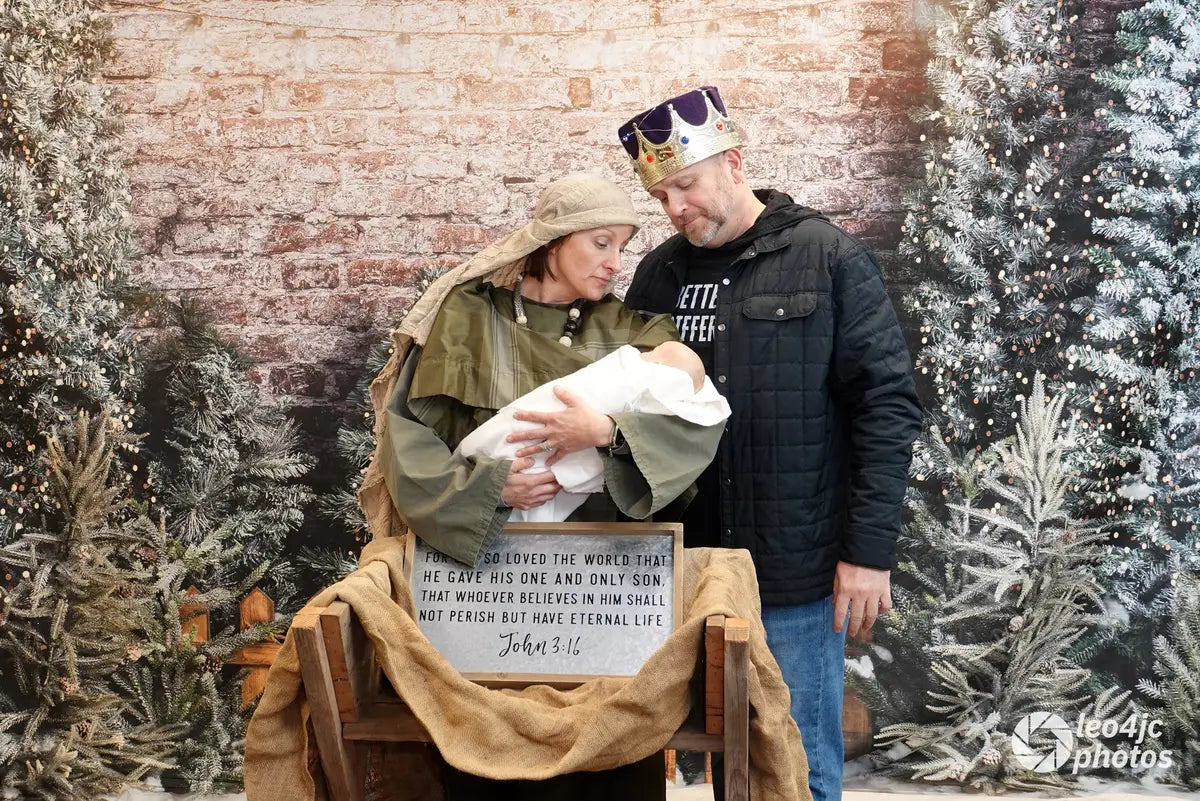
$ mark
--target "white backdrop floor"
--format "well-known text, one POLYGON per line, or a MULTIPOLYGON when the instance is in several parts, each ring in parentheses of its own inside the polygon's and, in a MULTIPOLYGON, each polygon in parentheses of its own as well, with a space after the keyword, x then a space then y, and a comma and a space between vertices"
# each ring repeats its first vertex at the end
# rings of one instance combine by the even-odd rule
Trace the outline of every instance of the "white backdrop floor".
MULTIPOLYGON (((958 801, 980 801, 980 794, 966 794, 947 788, 922 786, 885 779, 886 789, 847 789, 843 795, 844 801, 958 801)), ((1133 783, 1114 783, 1084 782, 1080 788, 1081 792, 1070 797, 1087 801, 1148 801, 1152 799, 1200 799, 1200 793, 1174 790, 1160 786, 1147 787, 1133 783)), ((197 795, 173 795, 150 791, 127 790, 112 801, 246 801, 245 794, 197 795)), ((667 801, 709 801, 713 798, 711 785, 681 786, 668 786, 667 801)), ((1007 796, 1012 799, 1047 797, 1040 794, 1023 793, 1007 796)))

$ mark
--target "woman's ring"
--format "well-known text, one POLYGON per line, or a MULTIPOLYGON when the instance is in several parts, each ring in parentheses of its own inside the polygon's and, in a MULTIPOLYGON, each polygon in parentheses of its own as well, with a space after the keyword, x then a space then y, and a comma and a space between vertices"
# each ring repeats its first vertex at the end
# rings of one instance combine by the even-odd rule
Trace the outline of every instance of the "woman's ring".
POLYGON ((550 452, 556 449, 554 447, 548 440, 543 442, 541 445, 541 450, 545 452, 550 452))

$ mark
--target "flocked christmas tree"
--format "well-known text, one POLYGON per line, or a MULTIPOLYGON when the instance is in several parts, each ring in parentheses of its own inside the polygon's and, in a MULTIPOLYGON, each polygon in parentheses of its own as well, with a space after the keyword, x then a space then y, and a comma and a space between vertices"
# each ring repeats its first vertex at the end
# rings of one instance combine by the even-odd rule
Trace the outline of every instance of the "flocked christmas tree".
MULTIPOLYGON (((934 720, 902 722, 887 727, 878 735, 884 744, 894 744, 885 756, 897 772, 928 781, 955 781, 988 790, 1061 783, 1058 774, 1033 771, 1012 748, 1012 736, 1022 718, 1036 712, 1064 715, 1093 706, 1086 690, 1089 674, 1070 659, 1070 647, 1085 633, 1101 601, 1093 569, 1106 535, 1073 519, 1069 449, 1080 447, 1073 437, 1074 427, 1061 428, 1066 394, 1046 400, 1041 375, 1035 375, 1031 396, 1019 401, 1019 425, 1012 441, 991 445, 977 461, 976 492, 948 508, 962 537, 944 540, 950 550, 943 555, 960 587, 933 620, 941 636, 927 647, 936 684, 926 700, 934 720)), ((1105 715, 1124 699, 1107 695, 1098 700, 1105 715)))
POLYGON ((938 102, 917 114, 925 129, 925 178, 909 201, 899 253, 928 277, 908 299, 909 310, 920 320, 921 348, 916 361, 917 371, 933 400, 932 415, 939 436, 959 453, 977 450, 1007 435, 1015 418, 1014 401, 1029 390, 1033 373, 1041 371, 1055 388, 1071 379, 1065 352, 1079 330, 1068 305, 1073 296, 1088 291, 1091 271, 1083 255, 1083 238, 1078 230, 1089 182, 1093 143, 1088 118, 1069 105, 1066 97, 1077 79, 1072 41, 1078 24, 1069 4, 1048 0, 958 0, 937 21, 933 57, 926 74, 938 102))
POLYGON ((1193 576, 1184 576, 1179 581, 1173 594, 1174 605, 1170 612, 1167 633, 1158 635, 1154 642, 1153 681, 1143 678, 1139 683, 1139 689, 1160 709, 1165 728, 1162 744, 1173 749, 1173 764, 1168 774, 1171 779, 1194 789, 1200 789, 1200 683, 1196 680, 1200 673, 1200 581, 1193 576))
POLYGON ((145 402, 154 430, 164 432, 150 451, 163 477, 160 499, 172 537, 185 546, 202 547, 212 558, 189 562, 198 570, 187 579, 204 593, 205 605, 228 606, 256 586, 267 592, 281 609, 291 606, 297 587, 288 555, 290 535, 300 526, 312 494, 299 480, 313 467, 314 460, 300 450, 298 430, 278 406, 266 404, 247 374, 253 364, 220 336, 196 305, 185 301, 170 309, 179 334, 167 338, 150 358, 159 366, 152 371, 145 402))
POLYGON ((194 304, 182 303, 170 307, 177 332, 160 342, 152 358, 158 364, 147 383, 145 406, 157 435, 148 451, 163 476, 158 500, 166 514, 167 538, 155 564, 156 648, 144 659, 120 672, 115 679, 128 699, 130 717, 139 723, 178 727, 171 766, 160 777, 164 787, 201 792, 240 784, 246 713, 242 708, 237 669, 224 664, 237 649, 283 634, 286 618, 239 631, 238 601, 254 587, 265 590, 281 610, 293 610, 298 603, 294 570, 288 557, 291 535, 298 529, 312 494, 300 481, 314 461, 299 450, 297 430, 278 407, 265 404, 247 372, 251 364, 217 333, 194 304), (197 642, 178 626, 183 601, 206 612, 214 633, 207 641, 197 642))
POLYGON ((129 330, 128 233, 123 219, 130 197, 117 155, 119 122, 107 90, 93 83, 111 47, 98 2, 25 2, 6 4, 0 18, 0 196, 4 205, 0 220, 0 470, 0 544, 14 540, 28 526, 38 526, 45 504, 41 447, 51 426, 71 423, 76 409, 104 410, 114 420, 130 423, 138 380, 129 330))
POLYGON ((1080 363, 1096 375, 1087 403, 1103 436, 1097 448, 1101 475, 1092 498, 1100 514, 1113 523, 1115 541, 1103 568, 1111 613, 1102 637, 1086 650, 1099 664, 1126 666, 1116 672, 1127 686, 1150 674, 1151 642, 1171 619, 1172 590, 1180 575, 1196 574, 1200 566, 1200 369, 1200 106, 1200 1, 1154 0, 1143 7, 1121 13, 1118 40, 1124 60, 1098 73, 1098 82, 1111 91, 1111 101, 1097 113, 1118 137, 1098 169, 1098 184, 1088 199, 1095 214, 1096 243, 1086 253, 1101 277, 1095 296, 1077 304, 1086 318, 1086 338, 1076 350, 1080 363))
POLYGON ((124 703, 110 680, 113 674, 142 659, 155 645, 147 636, 155 627, 151 568, 162 540, 162 531, 135 510, 123 482, 115 477, 114 445, 126 441, 123 423, 102 417, 92 422, 82 412, 67 437, 51 437, 43 455, 47 474, 41 483, 49 511, 43 524, 29 527, 2 552, 6 569, 20 572, 14 586, 0 591, 0 665, 7 683, 0 700, 0 797, 54 801, 90 801, 167 764, 178 729, 155 721, 129 722, 124 703))
POLYGON ((946 555, 969 561, 972 555, 956 547, 971 527, 969 516, 950 509, 985 503, 980 480, 988 466, 979 461, 990 445, 1013 435, 1019 400, 1030 393, 1033 373, 1041 372, 1054 394, 1073 393, 1075 378, 1067 347, 1078 340, 1082 324, 1069 305, 1074 297, 1088 292, 1093 275, 1083 256, 1088 222, 1082 217, 1094 156, 1090 118, 1067 102, 1080 78, 1073 44, 1081 26, 1070 4, 1049 0, 957 0, 946 7, 929 9, 933 57, 926 71, 933 102, 913 115, 922 127, 924 176, 906 200, 907 211, 899 250, 902 257, 926 277, 904 304, 918 324, 921 339, 915 367, 927 411, 926 430, 915 446, 906 524, 893 577, 894 613, 879 626, 869 656, 880 665, 871 678, 847 676, 883 723, 938 721, 942 716, 925 707, 937 679, 928 673, 929 649, 945 644, 952 635, 937 624, 945 605, 965 590, 972 576, 946 555))
POLYGON ((128 324, 127 232, 123 220, 129 196, 117 158, 119 123, 107 91, 94 83, 111 45, 99 2, 7 2, 0 13, 0 305, 0 599, 0 786, 7 798, 89 799, 148 769, 158 754, 153 728, 132 727, 120 717, 118 700, 107 683, 115 666, 138 659, 144 650, 144 623, 150 600, 136 549, 154 530, 132 502, 132 492, 148 486, 135 442, 121 433, 132 421, 137 379, 128 324), (73 432, 79 409, 94 413, 96 422, 73 432), (64 444, 47 449, 47 437, 57 429, 64 444))

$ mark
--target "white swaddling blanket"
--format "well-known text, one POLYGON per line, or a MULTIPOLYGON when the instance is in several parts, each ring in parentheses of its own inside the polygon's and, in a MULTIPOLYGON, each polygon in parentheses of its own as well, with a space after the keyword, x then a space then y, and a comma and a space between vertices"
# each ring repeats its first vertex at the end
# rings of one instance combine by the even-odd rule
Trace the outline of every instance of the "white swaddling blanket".
MULTIPOLYGON (((562 386, 600 414, 635 412, 673 415, 694 424, 707 427, 723 422, 730 414, 728 403, 706 376, 700 391, 694 391, 691 377, 683 370, 645 360, 634 346, 626 345, 614 352, 566 376, 546 383, 508 404, 464 439, 457 450, 467 457, 485 456, 510 459, 529 442, 509 443, 505 438, 511 433, 540 427, 540 424, 515 420, 512 414, 517 411, 555 412, 567 408, 554 394, 554 387, 562 386)), ((549 502, 530 510, 513 509, 510 522, 562 522, 584 502, 588 494, 603 491, 603 461, 595 448, 585 448, 566 455, 550 468, 563 489, 549 502)), ((545 472, 548 453, 537 453, 534 466, 522 472, 529 473, 545 472)))

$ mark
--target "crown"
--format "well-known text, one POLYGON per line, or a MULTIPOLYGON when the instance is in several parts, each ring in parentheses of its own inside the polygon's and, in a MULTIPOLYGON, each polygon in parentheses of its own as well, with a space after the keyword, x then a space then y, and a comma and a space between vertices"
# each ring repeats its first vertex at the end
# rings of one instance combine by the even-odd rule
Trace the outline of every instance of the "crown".
POLYGON ((643 184, 647 189, 674 173, 713 155, 743 144, 739 127, 725 112, 715 87, 703 87, 667 101, 637 116, 619 130, 619 135, 643 184), (690 123, 680 109, 693 120, 704 114, 703 122, 696 124, 690 123), (662 138, 661 144, 651 140, 662 138))

